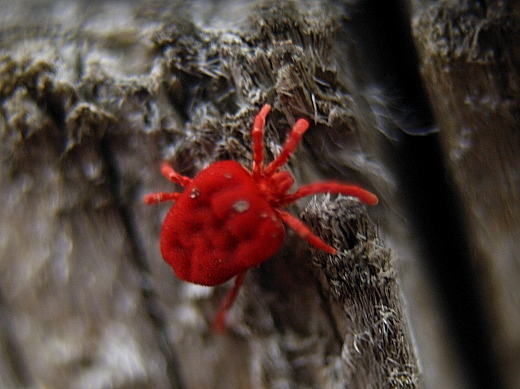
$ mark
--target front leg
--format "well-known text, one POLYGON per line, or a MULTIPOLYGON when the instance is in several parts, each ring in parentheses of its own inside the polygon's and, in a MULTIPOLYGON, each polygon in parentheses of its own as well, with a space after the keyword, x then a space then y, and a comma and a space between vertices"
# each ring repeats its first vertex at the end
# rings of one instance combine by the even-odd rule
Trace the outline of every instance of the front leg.
POLYGON ((180 193, 179 193, 157 192, 159 193, 155 193, 149 194, 144 196, 143 200, 145 204, 149 205, 168 201, 176 201, 180 195, 182 193, 180 193))

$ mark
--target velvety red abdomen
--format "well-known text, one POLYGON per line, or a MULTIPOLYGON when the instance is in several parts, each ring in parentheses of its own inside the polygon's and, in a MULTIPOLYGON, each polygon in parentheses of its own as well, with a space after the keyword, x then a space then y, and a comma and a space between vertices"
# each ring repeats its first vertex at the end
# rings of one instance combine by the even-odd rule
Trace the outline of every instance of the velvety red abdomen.
POLYGON ((163 257, 173 268, 178 277, 186 281, 211 286, 219 284, 242 272, 263 262, 272 256, 282 244, 285 233, 283 225, 268 202, 262 197, 255 182, 248 171, 235 161, 222 161, 213 164, 199 173, 185 189, 167 215, 161 231, 161 249, 163 257))

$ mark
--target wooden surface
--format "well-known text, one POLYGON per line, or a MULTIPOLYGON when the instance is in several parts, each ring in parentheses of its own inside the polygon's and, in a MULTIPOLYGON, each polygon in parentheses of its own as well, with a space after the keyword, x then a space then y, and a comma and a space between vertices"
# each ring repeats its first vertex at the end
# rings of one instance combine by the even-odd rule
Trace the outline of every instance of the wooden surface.
POLYGON ((487 374, 501 388, 518 388, 519 313, 518 240, 518 39, 518 14, 512 3, 471 6, 424 1, 375 7, 370 3, 286 1, 152 2, 24 2, 0 4, 0 210, 0 388, 484 388, 489 382, 479 377, 487 374), (280 252, 260 266, 248 272, 224 334, 215 334, 209 326, 231 283, 211 289, 179 281, 160 256, 157 234, 169 205, 144 206, 142 196, 150 192, 179 190, 161 176, 158 163, 168 159, 180 173, 191 176, 215 160, 232 159, 251 166, 250 129, 254 115, 265 101, 274 105, 266 126, 266 159, 276 155, 296 117, 307 116, 312 125, 288 166, 299 185, 326 178, 358 183, 379 194, 380 204, 367 210, 352 199, 326 197, 292 207, 315 231, 334 241, 339 250, 337 257, 317 252, 290 231, 280 252), (460 236, 468 251, 447 249, 460 236), (439 203, 453 215, 437 222, 439 203), (426 86, 429 99, 418 105, 421 86, 426 86), (452 177, 455 190, 451 192, 444 176, 452 177), (419 60, 414 59, 411 37, 412 32, 419 60))
POLYGON ((471 253, 468 271, 483 311, 483 326, 490 338, 482 341, 489 344, 489 353, 494 356, 499 376, 506 388, 519 388, 520 374, 517 368, 520 364, 520 299, 520 115, 520 8, 517 2, 490 2, 481 4, 471 2, 461 5, 456 2, 442 6, 431 4, 421 5, 415 4, 413 24, 414 35, 421 61, 421 70, 438 122, 441 127, 440 138, 443 155, 461 203, 462 217, 471 253))

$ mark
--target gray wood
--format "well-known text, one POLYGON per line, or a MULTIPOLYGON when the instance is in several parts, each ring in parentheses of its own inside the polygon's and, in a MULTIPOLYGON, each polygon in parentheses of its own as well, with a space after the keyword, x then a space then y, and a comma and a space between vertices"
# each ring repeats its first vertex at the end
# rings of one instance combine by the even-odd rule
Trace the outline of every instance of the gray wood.
POLYGON ((375 226, 368 218, 365 207, 356 199, 340 196, 334 202, 325 197, 321 203, 313 202, 306 208, 304 220, 313 226, 322 226, 321 236, 326 236, 341 251, 335 256, 330 256, 318 250, 312 249, 314 264, 320 269, 319 276, 330 302, 336 329, 343 341, 341 362, 344 368, 345 381, 349 386, 358 388, 417 388, 419 382, 417 361, 413 351, 413 347, 400 300, 395 271, 392 264, 392 254, 377 235, 375 226))
MULTIPOLYGON (((410 210, 399 201, 396 180, 390 169, 390 144, 380 130, 380 119, 345 25, 349 2, 266 1, 174 2, 21 2, 1 4, 0 49, 0 387, 114 388, 325 388, 466 387, 439 305, 411 227, 402 219, 410 210), (312 125, 288 166, 298 185, 327 178, 359 183, 377 193, 382 203, 370 209, 371 219, 353 199, 318 199, 303 214, 309 224, 342 248, 336 257, 313 251, 291 231, 279 252, 259 267, 248 272, 235 305, 229 313, 227 332, 217 336, 209 326, 232 282, 211 289, 179 281, 158 253, 158 234, 169 205, 145 206, 141 197, 148 192, 180 190, 160 176, 159 162, 168 159, 180 173, 192 176, 217 159, 235 159, 247 166, 251 165, 250 129, 254 116, 265 101, 274 105, 266 126, 266 159, 275 157, 297 117, 308 116, 312 125), (363 284, 358 278, 369 271, 371 281, 363 284)), ((471 161, 452 171, 470 171, 487 151, 486 142, 515 138, 517 100, 509 100, 486 120, 505 119, 493 128, 509 133, 487 139, 475 113, 469 109, 451 124, 446 111, 461 108, 438 91, 433 76, 443 74, 451 84, 464 73, 441 73, 442 67, 429 65, 427 16, 434 14, 418 6, 413 9, 416 37, 431 98, 445 133, 447 156, 460 155, 456 162, 465 161, 454 131, 472 124, 472 145, 481 145, 471 161)), ((490 312, 497 313, 497 349, 504 364, 504 376, 512 376, 517 331, 498 303, 515 310, 514 256, 501 261, 483 261, 493 270, 484 280, 497 293, 486 297, 490 312)), ((487 236, 469 221, 470 230, 496 243, 504 231, 514 231, 517 216, 504 188, 501 209, 477 207, 476 185, 464 204, 487 213, 497 234, 487 236), (499 213, 507 204, 510 216, 505 227, 499 213)), ((509 171, 514 171, 515 148, 504 150, 509 171)), ((502 162, 503 149, 495 149, 489 157, 502 162)), ((304 202, 289 209, 296 216, 303 209, 304 202)), ((513 76, 499 85, 514 85, 513 76)))
POLYGON ((518 388, 520 384, 518 369, 520 362, 520 310, 518 300, 520 293, 520 208, 518 204, 520 193, 519 169, 520 163, 520 104, 519 9, 516 2, 412 2, 413 32, 421 63, 421 72, 437 119, 441 127, 440 137, 446 162, 460 198, 472 254, 472 272, 478 283, 480 296, 492 337, 491 342, 505 387, 518 388))

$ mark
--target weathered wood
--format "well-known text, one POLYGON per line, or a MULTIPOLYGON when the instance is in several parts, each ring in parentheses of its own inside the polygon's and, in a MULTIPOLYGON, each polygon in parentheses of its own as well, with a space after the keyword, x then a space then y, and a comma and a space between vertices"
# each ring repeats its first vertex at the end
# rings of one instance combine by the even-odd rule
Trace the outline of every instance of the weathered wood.
MULTIPOLYGON (((394 243, 404 228, 392 212, 400 207, 394 195, 395 180, 387 171, 384 142, 375 113, 363 88, 363 69, 351 63, 355 51, 345 30, 346 8, 327 2, 290 1, 175 3, 167 2, 94 4, 80 1, 57 7, 52 1, 35 8, 19 3, 2 6, 0 77, 1 116, 0 151, 0 309, 3 318, 0 327, 0 370, 2 387, 260 388, 353 387, 420 387, 421 376, 404 316, 421 315, 414 332, 431 341, 420 343, 425 387, 456 386, 457 366, 441 366, 439 355, 451 363, 449 339, 443 339, 440 313, 434 306, 419 262, 407 257, 408 275, 413 278, 413 311, 406 312, 399 297, 398 282, 392 266, 401 264, 374 233, 375 228, 357 205, 343 199, 316 208, 309 220, 318 232, 330 233, 329 219, 336 223, 333 237, 344 250, 333 259, 314 252, 316 266, 306 244, 290 232, 280 253, 246 275, 244 286, 229 317, 228 331, 223 335, 212 334, 209 324, 231 284, 207 288, 180 282, 162 260, 158 248, 158 232, 168 205, 149 207, 142 205, 142 194, 173 188, 159 173, 159 162, 166 158, 183 174, 192 175, 216 159, 234 158, 247 166, 251 164, 250 127, 258 108, 267 101, 274 105, 266 125, 266 158, 276 156, 289 128, 299 116, 309 117, 312 126, 289 166, 299 185, 327 177, 360 183, 376 191, 383 202, 371 212, 394 243), (377 263, 370 282, 357 286, 356 271, 367 258, 377 263), (351 225, 335 214, 353 214, 351 225), (338 271, 345 272, 339 280, 332 275, 338 271)), ((402 238, 402 252, 414 252, 412 243, 402 238)))
POLYGON ((413 32, 420 57, 422 74, 437 119, 441 127, 440 137, 446 161, 463 204, 464 217, 472 253, 472 275, 478 284, 479 298, 484 308, 487 322, 491 332, 491 342, 505 387, 517 389, 520 385, 518 370, 520 363, 520 310, 519 306, 520 286, 520 177, 520 14, 517 2, 412 2, 413 32))
POLYGON ((336 329, 343 340, 341 362, 344 368, 345 381, 353 388, 417 388, 419 382, 417 361, 413 351, 413 347, 403 311, 397 284, 396 273, 392 265, 392 254, 377 235, 375 225, 369 221, 365 209, 357 199, 340 196, 335 201, 325 198, 321 203, 313 202, 305 209, 304 220, 320 229, 322 234, 339 249, 339 253, 334 257, 313 249, 314 264, 320 269, 319 276, 326 294, 331 300, 331 311, 334 316, 336 329))

